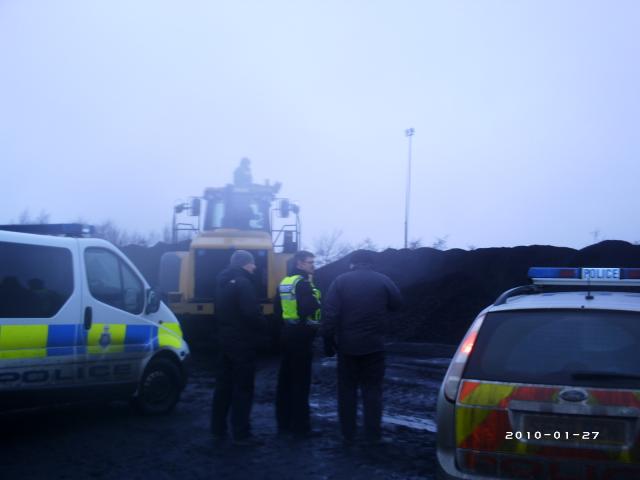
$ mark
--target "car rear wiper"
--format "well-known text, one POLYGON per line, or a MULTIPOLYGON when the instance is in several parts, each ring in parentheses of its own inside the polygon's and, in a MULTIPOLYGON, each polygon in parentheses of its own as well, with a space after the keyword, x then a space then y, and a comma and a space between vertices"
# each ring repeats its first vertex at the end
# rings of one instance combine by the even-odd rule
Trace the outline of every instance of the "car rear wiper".
POLYGON ((621 373, 601 371, 579 371, 571 374, 572 379, 580 379, 584 380, 589 379, 619 379, 640 380, 640 375, 631 374, 627 373, 621 373))

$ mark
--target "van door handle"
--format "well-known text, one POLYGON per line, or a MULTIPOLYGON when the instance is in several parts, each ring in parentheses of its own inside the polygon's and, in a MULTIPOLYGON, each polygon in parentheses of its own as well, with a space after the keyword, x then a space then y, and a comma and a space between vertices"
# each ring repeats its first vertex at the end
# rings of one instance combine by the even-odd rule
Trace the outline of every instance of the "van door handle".
POLYGON ((91 328, 92 324, 92 309, 91 307, 87 307, 85 308, 84 317, 84 327, 87 331, 91 328))

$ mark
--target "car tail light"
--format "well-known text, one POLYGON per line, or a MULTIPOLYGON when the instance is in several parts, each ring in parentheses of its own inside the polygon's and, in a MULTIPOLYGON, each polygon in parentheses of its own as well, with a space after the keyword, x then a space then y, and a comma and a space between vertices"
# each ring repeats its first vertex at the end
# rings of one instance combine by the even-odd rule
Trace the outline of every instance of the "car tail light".
POLYGON ((457 350, 452 360, 444 379, 444 392, 445 396, 449 401, 454 402, 456 398, 462 375, 468 359, 473 350, 478 332, 484 319, 484 315, 481 315, 474 321, 457 350))

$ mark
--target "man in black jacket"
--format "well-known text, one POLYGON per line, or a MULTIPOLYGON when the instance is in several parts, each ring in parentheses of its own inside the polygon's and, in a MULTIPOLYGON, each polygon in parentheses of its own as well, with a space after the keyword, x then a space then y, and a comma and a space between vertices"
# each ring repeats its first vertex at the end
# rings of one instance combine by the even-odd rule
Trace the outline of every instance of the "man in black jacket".
POLYGON ((365 435, 368 441, 375 443, 381 441, 382 387, 384 375, 384 335, 387 313, 391 311, 397 311, 402 305, 401 295, 396 285, 386 276, 373 270, 373 256, 369 251, 359 250, 351 254, 352 271, 338 276, 331 285, 324 303, 321 333, 324 338, 326 354, 331 356, 335 354, 334 347, 338 349, 338 408, 342 434, 345 442, 350 443, 354 440, 356 428, 357 394, 358 388, 362 390, 365 435))
POLYGON ((307 251, 298 251, 292 259, 294 267, 290 274, 282 280, 274 303, 276 316, 282 319, 281 341, 282 357, 278 377, 276 400, 276 417, 279 433, 291 433, 297 436, 306 436, 311 434, 309 400, 312 368, 312 344, 319 326, 320 314, 320 292, 315 286, 311 277, 314 271, 314 255, 307 251))
POLYGON ((229 412, 233 443, 240 445, 249 445, 253 443, 250 426, 250 414, 252 406, 256 363, 256 352, 263 321, 260 306, 251 277, 256 268, 252 254, 243 250, 237 250, 231 257, 229 267, 220 273, 217 279, 216 298, 215 304, 219 335, 219 362, 212 408, 211 431, 218 440, 227 436, 227 419, 229 412))

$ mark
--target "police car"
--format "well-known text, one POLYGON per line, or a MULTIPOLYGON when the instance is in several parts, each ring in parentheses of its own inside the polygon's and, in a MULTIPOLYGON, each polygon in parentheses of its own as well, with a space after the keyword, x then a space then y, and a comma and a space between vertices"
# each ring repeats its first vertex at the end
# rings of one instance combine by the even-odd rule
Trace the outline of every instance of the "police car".
POLYGON ((452 360, 440 390, 437 409, 437 457, 439 479, 556 479, 561 480, 640 479, 640 292, 640 268, 531 268, 528 273, 534 284, 515 288, 502 294, 495 303, 481 312, 472 324, 452 360))
POLYGON ((46 403, 96 397, 104 399, 131 397, 136 408, 146 414, 166 413, 175 406, 186 383, 185 361, 189 355, 189 349, 183 338, 179 323, 167 306, 163 304, 132 263, 112 243, 94 238, 80 238, 88 231, 84 226, 75 224, 34 226, 0 226, 0 408, 14 408, 46 403))

